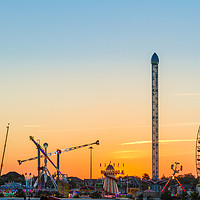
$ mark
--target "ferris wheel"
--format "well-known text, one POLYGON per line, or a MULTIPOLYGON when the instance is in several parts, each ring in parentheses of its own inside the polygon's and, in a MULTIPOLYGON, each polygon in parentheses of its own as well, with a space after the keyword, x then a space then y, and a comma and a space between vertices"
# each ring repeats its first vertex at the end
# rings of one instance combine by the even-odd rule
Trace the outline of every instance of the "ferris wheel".
POLYGON ((198 181, 200 178, 200 125, 197 133, 196 146, 196 167, 198 181))

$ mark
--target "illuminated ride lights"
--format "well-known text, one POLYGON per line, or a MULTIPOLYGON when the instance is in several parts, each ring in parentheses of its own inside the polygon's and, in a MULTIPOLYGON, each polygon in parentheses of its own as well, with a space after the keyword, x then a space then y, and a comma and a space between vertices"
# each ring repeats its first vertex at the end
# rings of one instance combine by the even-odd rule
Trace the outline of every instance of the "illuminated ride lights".
POLYGON ((91 143, 68 148, 62 150, 58 149, 59 150, 49 153, 47 153, 47 149, 48 145, 47 143, 44 143, 44 146, 45 150, 43 150, 39 143, 36 142, 32 136, 28 137, 34 142, 38 150, 38 156, 23 160, 17 160, 20 166, 23 162, 34 160, 38 159, 38 178, 35 183, 34 186, 35 187, 37 186, 38 189, 41 189, 41 177, 44 173, 44 187, 46 187, 47 179, 47 173, 48 173, 55 188, 58 186, 47 168, 47 158, 56 169, 57 171, 57 179, 59 179, 59 177, 63 177, 66 180, 64 175, 60 172, 59 168, 60 164, 60 154, 66 152, 67 152, 78 149, 96 144, 97 145, 99 145, 99 140, 98 140, 95 142, 91 143), (54 155, 57 155, 57 166, 53 163, 49 157, 54 155), (44 158, 45 166, 41 167, 40 164, 40 158, 44 158), (41 151, 43 155, 40 154, 41 151), (41 172, 42 169, 42 174, 41 172))
MULTIPOLYGON (((57 150, 53 152, 49 153, 47 153, 47 156, 59 155, 59 154, 67 152, 81 148, 89 146, 94 145, 94 144, 99 145, 99 140, 95 141, 97 142, 81 145, 73 147, 60 150, 57 150)), ((38 159, 38 155, 37 157, 33 157, 28 159, 22 160, 17 160, 20 166, 23 162, 24 162, 38 159)), ((42 155, 39 157, 42 158, 46 156, 42 155)))

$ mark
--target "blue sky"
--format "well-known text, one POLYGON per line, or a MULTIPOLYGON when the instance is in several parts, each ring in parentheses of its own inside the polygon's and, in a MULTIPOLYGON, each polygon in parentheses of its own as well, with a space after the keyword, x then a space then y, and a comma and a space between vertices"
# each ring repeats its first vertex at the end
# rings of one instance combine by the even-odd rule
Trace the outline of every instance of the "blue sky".
POLYGON ((113 1, 31 1, 1 1, 1 12, 0 16, 1 20, 1 51, 5 60, 9 54, 17 61, 23 60, 29 62, 29 60, 39 60, 42 62, 53 62, 55 57, 64 62, 66 59, 72 62, 78 57, 81 62, 104 60, 108 62, 115 60, 123 62, 135 58, 143 60, 144 56, 154 51, 165 52, 169 53, 171 59, 180 59, 182 55, 188 56, 191 58, 198 55, 199 39, 198 41, 199 30, 198 21, 199 17, 198 8, 200 3, 196 1, 118 1, 113 1))
MULTIPOLYGON (((12 76, 12 73, 24 76, 23 73, 48 73, 54 73, 58 70, 85 71, 91 76, 99 70, 108 71, 116 70, 121 71, 122 64, 124 70, 131 70, 138 68, 135 74, 145 65, 153 52, 157 52, 160 58, 160 63, 166 63, 168 69, 163 68, 166 75, 173 77, 172 70, 177 78, 177 73, 188 74, 191 67, 198 72, 200 63, 198 57, 200 43, 199 38, 199 28, 198 24, 199 14, 198 10, 200 2, 196 1, 118 1, 112 1, 25 1, 0 1, 1 45, 0 51, 2 56, 1 63, 1 69, 12 76)), ((147 70, 144 67, 142 71, 147 70)))
MULTIPOLYGON (((199 54, 200 50, 199 1, 170 0, 166 1, 106 0, 78 0, 42 1, 4 0, 0 2, 0 84, 1 97, 0 102, 1 115, 0 119, 3 124, 11 123, 18 134, 19 140, 28 136, 31 132, 46 139, 47 135, 40 136, 41 131, 56 130, 81 129, 112 127, 151 126, 151 67, 150 62, 152 54, 156 52, 160 58, 159 71, 160 97, 160 122, 163 126, 161 130, 161 139, 185 139, 192 140, 196 135, 197 125, 199 121, 199 110, 200 86, 199 82, 200 62, 199 54), (166 128, 165 124, 180 124, 175 128, 166 128), (38 127, 38 129, 22 129, 28 127, 38 127)), ((134 133, 137 140, 150 140, 151 132, 141 130, 141 134, 134 133)), ((125 137, 120 143, 134 142, 129 133, 135 130, 124 130, 125 137)), ((59 137, 64 137, 58 130, 59 137)), ((82 144, 82 140, 76 142, 82 144)), ((83 130, 82 135, 86 134, 83 130)), ((96 136, 100 135, 97 131, 96 136)))
POLYGON ((2 75, 1 79, 5 79, 6 84, 11 84, 15 81, 19 87, 25 84, 30 87, 40 87, 42 83, 47 85, 61 85, 65 83, 75 85, 84 82, 87 86, 97 79, 96 84, 104 90, 109 82, 113 82, 112 89, 122 86, 122 88, 139 83, 143 87, 150 82, 149 71, 150 73, 149 62, 152 54, 156 51, 160 59, 160 64, 162 64, 160 71, 162 75, 160 81, 166 92, 177 93, 188 93, 186 92, 199 93, 199 88, 197 82, 200 62, 198 57, 199 53, 200 43, 199 37, 200 29, 198 25, 199 15, 198 9, 200 3, 195 1, 119 1, 112 1, 0 1, 1 45, 0 51, 1 55, 1 65, 2 75), (65 78, 70 80, 72 77, 81 81, 77 83, 72 81, 66 82, 65 78), (28 82, 30 81, 34 82, 35 86, 28 82), (130 81, 124 84, 124 80, 130 81), (135 77, 130 74, 137 74, 135 77), (188 80, 187 85, 184 80, 188 80))

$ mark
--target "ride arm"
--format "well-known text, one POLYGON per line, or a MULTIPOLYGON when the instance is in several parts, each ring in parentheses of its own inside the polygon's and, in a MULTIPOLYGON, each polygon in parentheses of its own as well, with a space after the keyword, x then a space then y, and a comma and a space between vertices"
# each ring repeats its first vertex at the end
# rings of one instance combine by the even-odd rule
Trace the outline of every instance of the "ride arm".
POLYGON ((168 182, 167 182, 161 192, 163 192, 168 184, 169 184, 171 178, 169 178, 168 182))
POLYGON ((180 185, 184 192, 186 192, 186 191, 178 180, 179 179, 175 178, 179 185, 180 185))
MULTIPOLYGON (((99 140, 96 141, 96 142, 83 145, 73 147, 64 149, 63 150, 62 149, 60 153, 68 152, 74 150, 79 149, 85 147, 95 145, 93 144, 99 145, 99 140)), ((58 153, 56 150, 56 155, 58 153)))
MULTIPOLYGON (((51 156, 59 154, 66 152, 67 152, 77 149, 89 146, 94 145, 94 144, 99 145, 99 140, 98 140, 95 142, 83 145, 73 147, 64 149, 62 150, 58 150, 47 154, 47 156, 51 156)), ((38 158, 38 157, 33 157, 28 159, 22 160, 17 160, 20 166, 23 162, 39 159, 38 158)), ((45 155, 41 155, 40 158, 43 158, 44 156, 45 155)), ((30 137, 32 137, 31 135, 30 137)))
MULTIPOLYGON (((31 158, 23 160, 17 160, 20 166, 23 162, 39 159, 37 158, 39 157, 34 157, 32 158, 31 158)), ((41 155, 40 158, 43 158, 44 156, 45 155, 41 155)))

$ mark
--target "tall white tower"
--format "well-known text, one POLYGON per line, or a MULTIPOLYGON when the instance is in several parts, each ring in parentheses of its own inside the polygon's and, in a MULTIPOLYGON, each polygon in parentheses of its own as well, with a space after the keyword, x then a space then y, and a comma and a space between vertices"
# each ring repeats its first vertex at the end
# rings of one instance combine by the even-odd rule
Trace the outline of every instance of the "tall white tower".
POLYGON ((156 181, 157 180, 159 179, 159 127, 158 122, 159 124, 158 101, 158 69, 159 59, 156 53, 154 53, 151 59, 152 69, 152 180, 156 181))

